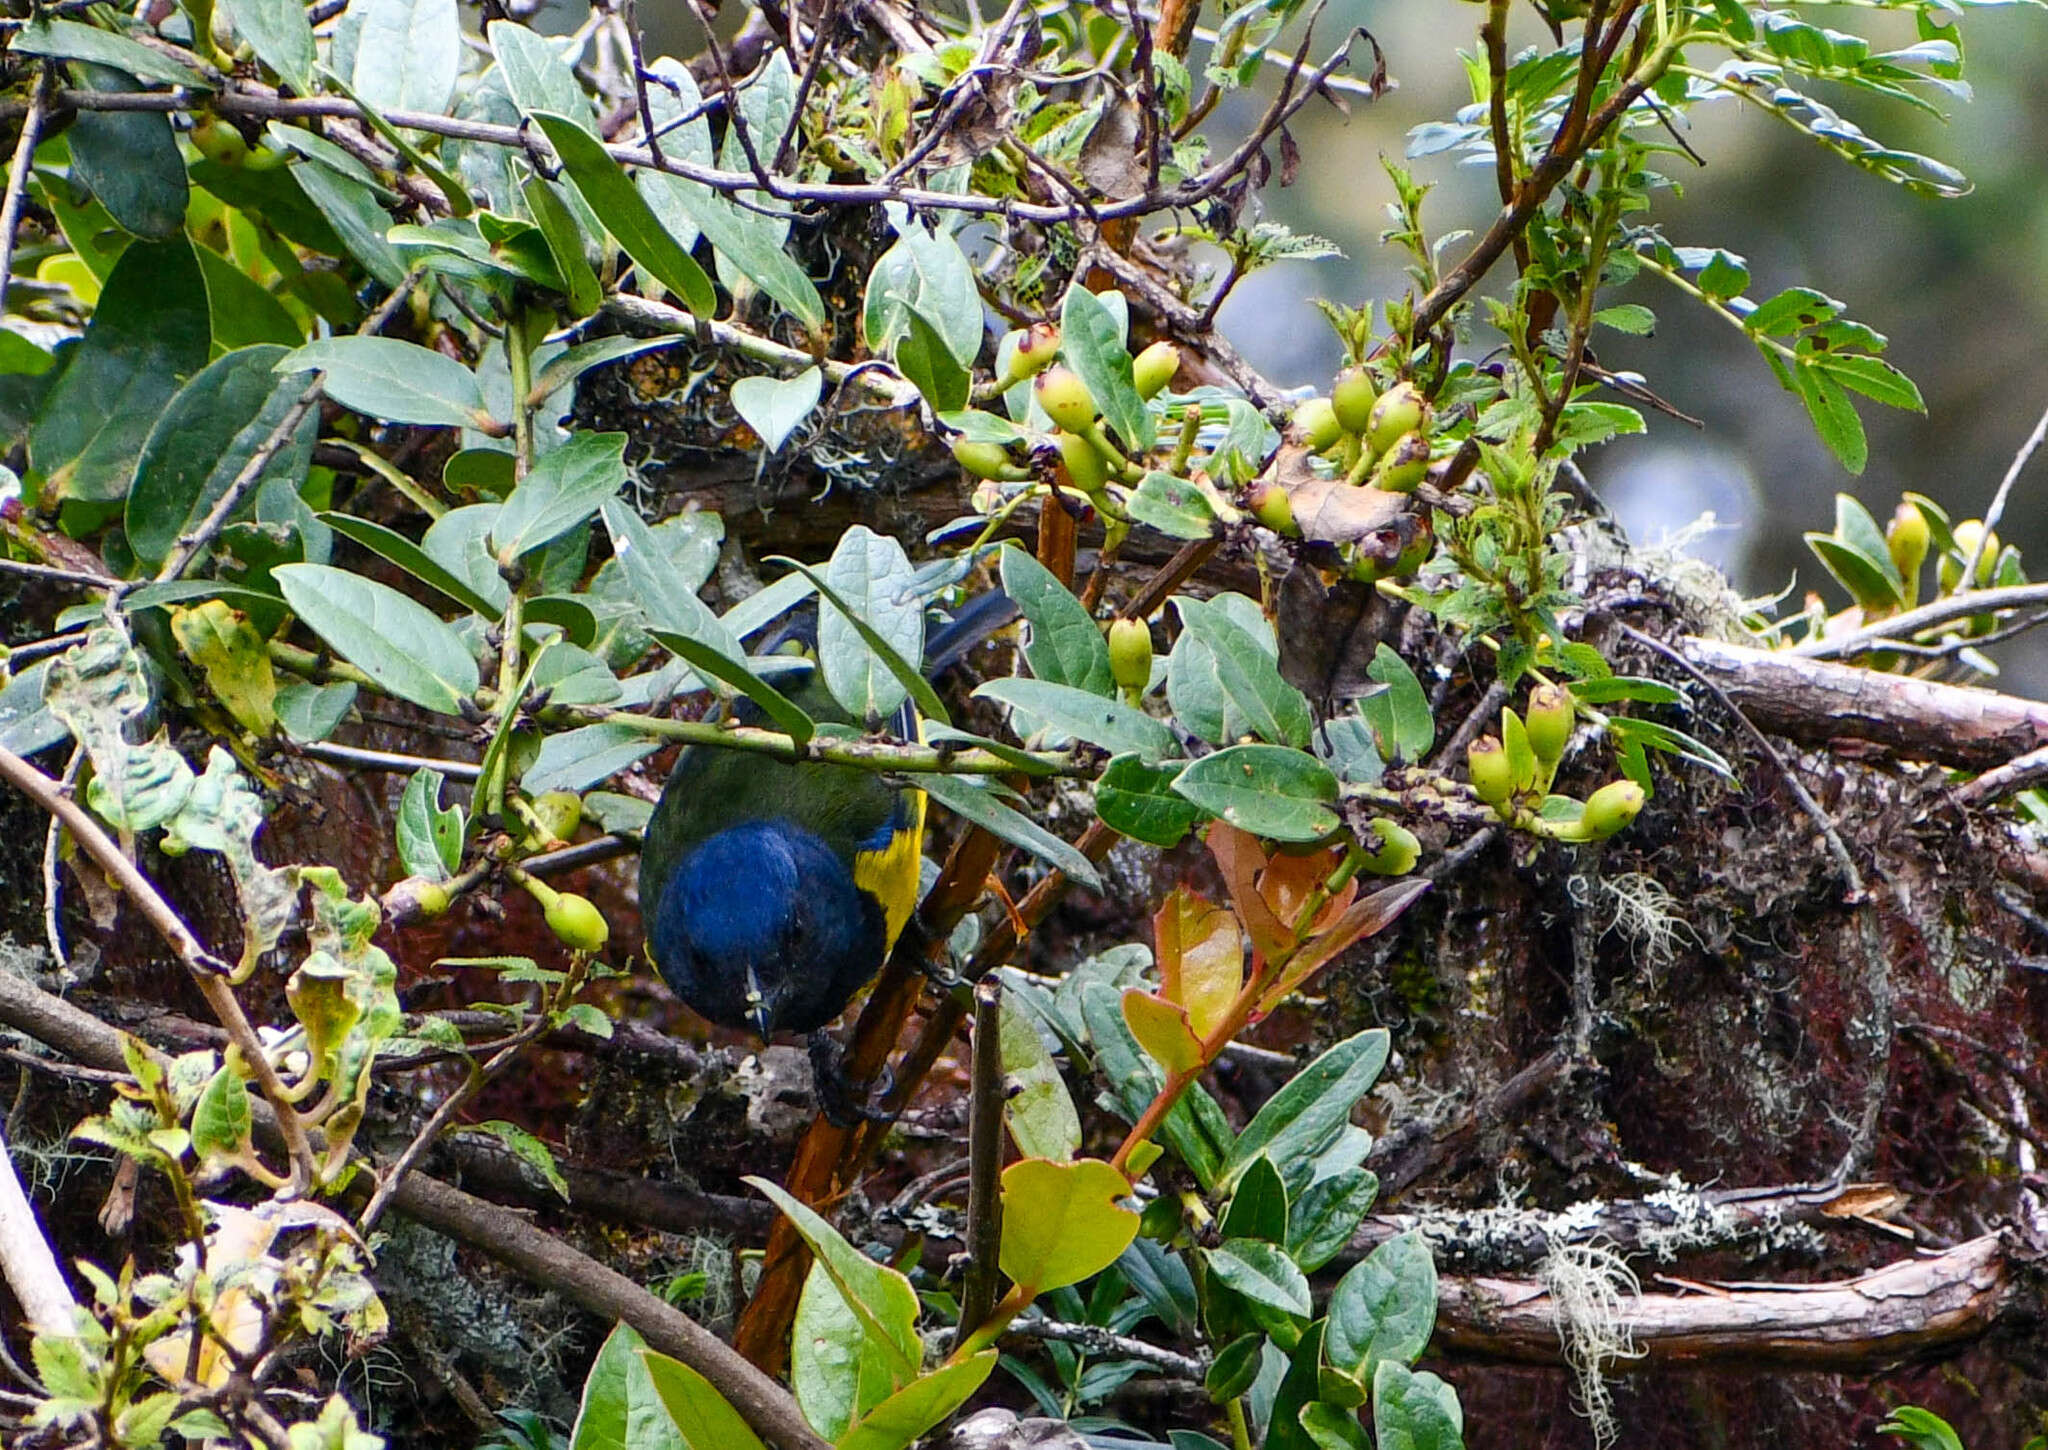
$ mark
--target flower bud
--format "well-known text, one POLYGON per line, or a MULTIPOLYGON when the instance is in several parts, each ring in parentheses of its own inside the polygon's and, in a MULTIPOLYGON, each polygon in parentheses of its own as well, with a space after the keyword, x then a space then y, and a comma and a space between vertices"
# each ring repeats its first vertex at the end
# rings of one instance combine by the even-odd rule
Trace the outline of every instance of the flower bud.
POLYGON ((1061 430, 1053 435, 1064 466, 1075 488, 1086 494, 1097 494, 1104 488, 1107 478, 1107 462, 1102 455, 1088 440, 1073 433, 1061 430))
POLYGON ((1378 395, 1374 380, 1368 370, 1361 366, 1355 366, 1340 374, 1333 387, 1331 401, 1335 417, 1346 432, 1361 436, 1367 432, 1378 395))
POLYGON ((606 920, 596 906, 585 897, 572 893, 556 893, 546 905, 544 915, 547 926, 564 944, 577 951, 596 952, 608 942, 609 930, 606 920))
POLYGON ((1285 489, 1277 483, 1268 482, 1254 485, 1245 505, 1248 512, 1262 525, 1275 533, 1288 537, 1299 537, 1299 531, 1294 515, 1290 497, 1285 489))
POLYGON ((1392 876, 1408 874, 1419 860, 1420 843, 1413 833, 1394 821, 1386 818, 1376 818, 1370 822, 1371 833, 1378 839, 1378 848, 1368 851, 1363 868, 1374 874, 1392 876))
POLYGON ((1611 782, 1593 793, 1585 802, 1582 824, 1588 839, 1597 840, 1612 836, 1630 824, 1640 812, 1645 800, 1644 791, 1633 781, 1624 779, 1611 782))
POLYGON ((1412 383, 1404 381, 1395 385, 1373 405, 1366 434, 1369 446, 1375 455, 1386 452, 1407 435, 1423 429, 1427 421, 1427 406, 1421 394, 1412 383))
POLYGON ((1917 506, 1903 501, 1897 508, 1885 531, 1890 556, 1901 577, 1910 584, 1918 574, 1930 549, 1930 528, 1925 516, 1917 506))
POLYGON ((1564 753, 1575 724, 1575 710, 1569 691, 1555 684, 1546 683, 1532 690, 1526 712, 1525 725, 1531 748, 1545 767, 1554 766, 1564 753))
POLYGON ((1086 385, 1078 375, 1064 367, 1052 367, 1040 375, 1034 385, 1037 398, 1045 413, 1061 428, 1071 433, 1086 434, 1098 415, 1096 403, 1086 385))
POLYGON ((1940 567, 1940 580, 1943 593, 1954 593, 1961 582, 1964 566, 1981 538, 1983 543, 1974 578, 1974 587, 1983 587, 1991 582, 2002 546, 1995 532, 1987 532, 1981 520, 1970 519, 1957 524, 1953 531, 1955 554, 1943 556, 1940 567))
POLYGON ((1129 694, 1141 695, 1150 684, 1153 659, 1153 641, 1149 626, 1142 619, 1119 618, 1110 624, 1108 632, 1108 647, 1112 676, 1118 686, 1129 694))
POLYGON ((1140 398, 1149 400, 1167 387, 1178 371, 1180 364, 1180 351, 1173 343, 1162 340, 1148 346, 1133 358, 1133 381, 1140 398))
POLYGON ((1304 443, 1312 452, 1321 453, 1335 445, 1343 437, 1343 430, 1336 416, 1332 402, 1325 398, 1311 398, 1298 405, 1293 411, 1292 420, 1304 443))
POLYGON ((1382 455, 1369 480, 1370 484, 1388 493, 1412 493, 1426 477, 1430 459, 1430 445, 1420 432, 1412 432, 1402 437, 1382 455))
POLYGON ((1467 752, 1468 775, 1473 789, 1482 801, 1497 808, 1504 806, 1514 794, 1513 771, 1501 741, 1493 735, 1482 735, 1470 743, 1467 752))
POLYGON ((995 481, 1020 481, 1026 477, 1025 473, 1013 464, 1005 448, 998 444, 957 437, 949 443, 953 455, 964 471, 977 478, 995 481))

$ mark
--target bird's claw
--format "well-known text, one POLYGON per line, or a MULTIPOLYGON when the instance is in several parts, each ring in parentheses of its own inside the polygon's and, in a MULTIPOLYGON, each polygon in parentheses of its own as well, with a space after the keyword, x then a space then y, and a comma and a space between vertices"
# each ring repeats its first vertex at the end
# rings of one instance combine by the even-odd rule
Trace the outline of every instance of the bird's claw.
POLYGON ((836 1128, 847 1129, 864 1122, 894 1123, 896 1113, 870 1106, 871 1100, 888 1098, 894 1086, 893 1072, 885 1065, 878 1079, 868 1083, 854 1083, 846 1072, 843 1052, 829 1034, 819 1031, 808 1038, 808 1048, 820 1110, 828 1123, 836 1128))

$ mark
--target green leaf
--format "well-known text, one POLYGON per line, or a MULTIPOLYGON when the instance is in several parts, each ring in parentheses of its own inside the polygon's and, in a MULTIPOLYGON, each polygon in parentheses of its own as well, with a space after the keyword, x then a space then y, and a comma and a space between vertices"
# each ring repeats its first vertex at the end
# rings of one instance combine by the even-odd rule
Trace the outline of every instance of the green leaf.
POLYGON ((856 524, 841 537, 820 583, 832 607, 821 611, 818 627, 818 657, 825 684, 835 700, 858 721, 880 721, 894 713, 908 693, 925 707, 917 689, 903 677, 905 670, 918 681, 924 646, 924 600, 918 589, 916 572, 899 541, 856 524))
POLYGON ((1326 1350, 1331 1366, 1362 1385, 1372 1383, 1377 1365, 1390 1360, 1405 1365, 1413 1362, 1426 1348, 1434 1329, 1437 1298, 1437 1275, 1430 1251, 1418 1232, 1409 1231, 1385 1242, 1343 1276, 1330 1300, 1326 1350))
POLYGON ((43 403, 27 440, 31 465, 44 476, 39 501, 47 509, 60 500, 109 501, 123 498, 151 428, 182 382, 205 367, 209 346, 208 304, 204 280, 191 246, 182 237, 163 242, 131 244, 114 265, 85 333, 43 403))
POLYGON ((897 368, 918 390, 930 408, 936 413, 964 408, 971 396, 971 374, 955 360, 937 329, 922 313, 912 311, 908 316, 903 335, 898 341, 892 355, 897 368))
POLYGON ((206 1084, 193 1110, 191 1131, 193 1149, 199 1155, 203 1168, 214 1160, 234 1160, 242 1157, 248 1147, 252 1131, 252 1113, 245 1079, 232 1066, 223 1066, 206 1084))
POLYGON ((1172 788, 1205 811, 1251 833, 1277 841, 1309 842, 1325 838, 1341 824, 1332 806, 1340 791, 1334 774, 1308 754, 1281 746, 1245 745, 1231 747, 1195 761, 1180 773, 1172 788))
POLYGON ((1368 667, 1368 676, 1387 688, 1361 699, 1359 707, 1373 734, 1382 760, 1419 762, 1427 755, 1435 739, 1435 726, 1427 695, 1410 666, 1383 641, 1377 647, 1374 659, 1368 667))
POLYGON ((1725 299, 1739 296, 1747 287, 1751 278, 1743 258, 1722 249, 1713 249, 1701 267, 1697 278, 1698 286, 1709 296, 1716 299, 1725 299))
POLYGON ((438 617, 390 587, 330 565, 296 564, 277 567, 272 574, 295 613, 339 655, 358 667, 388 693, 440 714, 459 715, 461 702, 474 694, 480 684, 475 660, 455 632, 438 617))
POLYGON ((534 112, 532 118, 546 136, 580 194, 636 264, 682 300, 684 307, 707 321, 716 314, 716 297, 709 277, 667 231, 618 164, 591 133, 566 116, 548 112, 534 112))
POLYGON ((1001 584, 1029 623, 1029 633, 1022 649, 1033 673, 1040 680, 1065 685, 1107 697, 1115 690, 1104 633, 1080 600, 1026 550, 1006 547, 999 556, 1001 584))
POLYGON ((1827 321, 1841 313, 1843 305, 1810 288, 1792 287, 1781 291, 1757 306, 1742 319, 1744 328, 1754 334, 1769 336, 1784 336, 1827 321))
POLYGON ((1378 1079, 1390 1051, 1390 1037, 1384 1029, 1370 1029, 1337 1043, 1300 1072, 1266 1102, 1238 1138, 1223 1169, 1222 1184, 1227 1187, 1236 1182, 1259 1157, 1268 1156, 1279 1167, 1314 1156, 1348 1124, 1351 1112, 1378 1079))
POLYGON ((1917 386, 1900 370, 1877 357, 1833 352, 1817 352, 1805 355, 1805 364, 1822 370, 1843 386, 1888 406, 1925 413, 1925 403, 1917 386))
POLYGON ((931 228, 913 217, 905 206, 885 202, 884 211, 899 239, 873 264, 866 287, 863 328, 870 351, 887 356, 908 332, 912 316, 922 316, 933 326, 953 360, 963 369, 971 368, 983 344, 985 312, 972 267, 952 233, 943 228, 931 228))
POLYGON ((495 1138, 521 1163, 531 1168, 567 1203, 570 1199, 568 1186, 551 1152, 544 1143, 527 1130, 505 1120, 490 1120, 478 1123, 464 1125, 457 1131, 464 1135, 475 1134, 495 1138))
POLYGON ((300 97, 314 94, 315 41, 305 7, 296 0, 221 0, 222 10, 237 33, 250 45, 260 60, 300 97))
POLYGON ((204 92, 214 88, 204 75, 161 52, 128 37, 88 25, 38 14, 16 33, 9 48, 15 53, 91 62, 119 70, 139 80, 184 87, 204 92))
POLYGON ((1028 1157, 1008 1166, 1002 1173, 1001 1272, 1017 1284, 1039 1294, 1090 1278, 1116 1261, 1136 1236, 1140 1217, 1119 1202, 1131 1193, 1131 1185, 1121 1172, 1103 1160, 1085 1159, 1064 1163, 1028 1157))
POLYGON ((338 728, 353 706, 358 688, 353 682, 339 682, 321 685, 295 681, 279 685, 274 706, 280 722, 293 740, 304 744, 325 740, 338 728))
POLYGON ((1291 1205, 1286 1248, 1305 1273, 1315 1273, 1345 1248, 1377 1198, 1379 1184, 1376 1174, 1360 1168, 1350 1168, 1311 1183, 1291 1205))
POLYGON ((1126 510, 1132 520, 1150 527, 1170 537, 1188 540, 1206 539, 1216 531, 1216 517, 1207 496, 1192 484, 1163 471, 1155 469, 1146 473, 1126 501, 1126 510))
POLYGON ((837 1450, 904 1450, 960 1409, 986 1380, 998 1361, 999 1353, 991 1348, 958 1363, 952 1363, 923 1375, 879 1404, 837 1443, 837 1450))
MULTIPOLYGON (((184 162, 166 113, 81 110, 65 133, 70 148, 73 178, 84 183, 122 229, 147 240, 165 240, 183 231, 189 188, 184 162)), ((129 93, 143 88, 123 72, 83 62, 77 66, 85 88, 94 92, 129 93)))
POLYGON ((1113 754, 1134 754, 1149 764, 1178 753, 1178 743, 1169 726, 1135 707, 1079 689, 1041 679, 1013 677, 989 680, 974 691, 975 697, 994 699, 1059 732, 1101 747, 1113 754))
POLYGON ((543 239, 572 314, 585 317, 597 311, 602 303, 602 287, 591 262, 584 231, 555 183, 534 175, 521 184, 521 196, 543 239))
POLYGON ((645 339, 619 335, 576 344, 564 349, 548 361, 534 377, 531 398, 535 405, 578 380, 582 374, 593 368, 676 345, 684 339, 677 336, 661 336, 645 339))
POLYGON ((324 370, 323 389, 335 402, 373 418, 395 423, 493 429, 476 373, 448 356, 417 344, 393 338, 349 335, 317 340, 287 354, 274 366, 278 373, 324 370))
POLYGON ((1373 1380, 1374 1438, 1378 1450, 1463 1450, 1462 1412, 1454 1387, 1427 1371, 1411 1371, 1397 1360, 1381 1360, 1373 1380))
POLYGON ((1251 1389, 1261 1370, 1266 1336, 1257 1332, 1241 1335, 1218 1350, 1204 1378, 1204 1388, 1212 1402, 1222 1404, 1242 1396, 1251 1389))
POLYGON ((777 452, 816 407, 822 392, 823 376, 820 369, 813 365, 789 380, 752 375, 735 381, 729 392, 734 408, 759 437, 769 453, 777 452))
POLYGON ((626 434, 576 431, 567 442, 544 453, 506 499, 491 527, 490 543, 502 565, 542 547, 594 517, 605 502, 615 496, 628 477, 623 459, 626 434))
POLYGON ((462 37, 456 0, 363 0, 349 84, 363 102, 379 111, 415 111, 444 114, 454 96, 462 58, 462 37))
POLYGON ((213 347, 219 353, 264 343, 276 343, 290 348, 303 341, 304 330, 276 297, 212 248, 195 245, 194 252, 199 262, 207 291, 213 347))
POLYGON ((396 843, 401 865, 408 875, 435 881, 446 881, 459 869, 465 832, 463 810, 460 806, 442 807, 440 801, 444 779, 439 771, 424 769, 413 772, 402 795, 395 823, 396 843))
MULTIPOLYGON (((703 1375, 681 1362, 647 1349, 641 1356, 655 1392, 685 1450, 764 1450, 763 1444, 743 1418, 703 1375)), ((644 1442, 632 1441, 626 1450, 643 1450, 644 1442)))
POLYGON ((824 1263, 813 1258, 800 1294, 791 1335, 790 1385, 804 1418, 821 1437, 838 1442, 857 1420, 889 1396, 896 1388, 893 1356, 863 1331, 859 1318, 840 1291, 824 1263))
POLYGON ((1231 1239, 1203 1253, 1211 1272, 1221 1284, 1253 1303, 1303 1320, 1310 1316, 1312 1305, 1308 1283, 1302 1272, 1279 1246, 1258 1239, 1231 1239))
POLYGON ((682 1437, 657 1394, 645 1361, 646 1344, 638 1333, 623 1322, 611 1331, 586 1376, 579 1412, 571 1434, 571 1450, 685 1450, 682 1437))
POLYGON ((1081 1147, 1081 1130, 1078 1114, 1057 1067, 1027 1012, 1006 995, 1002 1001, 999 1022, 1000 1052, 1005 1085, 1004 1116, 1020 1155, 1064 1162, 1072 1159, 1081 1147))
POLYGON ((350 175, 314 160, 296 165, 291 170, 298 189, 339 240, 336 251, 345 251, 386 287, 398 287, 406 274, 406 265, 385 239, 391 222, 374 190, 350 175))
POLYGON ((546 735, 534 760, 521 777, 522 788, 535 795, 552 790, 584 791, 662 749, 665 742, 625 723, 607 722, 546 735))
POLYGON ((928 775, 922 783, 928 795, 952 812, 1063 872, 1071 879, 1091 889, 1100 889, 1101 879, 1093 863, 1071 845, 997 799, 989 788, 964 775, 928 775))
POLYGON ((1278 1171, 1267 1157, 1261 1156, 1253 1160, 1239 1180, 1218 1227, 1226 1239, 1259 1239, 1274 1243, 1284 1243, 1287 1237, 1289 1205, 1286 1189, 1278 1171))
POLYGON ((486 36, 509 94, 522 113, 553 112, 591 128, 591 104, 559 42, 515 21, 493 20, 486 27, 486 36))
MULTIPOLYGON (((261 345, 227 353, 203 369, 169 402, 142 446, 126 505, 124 526, 136 559, 152 569, 168 557, 180 539, 200 523, 306 390, 304 375, 278 376, 273 367, 287 350, 277 345, 261 345)), ((318 427, 317 413, 309 410, 292 439, 267 462, 262 476, 281 480, 295 488, 306 473, 318 427)))
POLYGON ((1208 813, 1172 789, 1182 767, 1178 764, 1162 767, 1148 766, 1135 755, 1120 755, 1111 761, 1096 784, 1096 811, 1105 824, 1133 839, 1167 849, 1177 845, 1208 813))
POLYGON ((1128 454, 1139 455, 1149 450, 1155 441, 1154 422, 1133 382, 1132 359, 1125 346, 1123 330, 1107 306, 1077 280, 1069 287, 1062 306, 1060 354, 1070 368, 1082 379, 1128 454))
POLYGON ((830 1223, 775 1184, 761 1177, 746 1177, 746 1181, 776 1204, 830 1275, 842 1298, 858 1319, 863 1335, 888 1357, 893 1384, 906 1384, 916 1377, 923 1349, 916 1333, 917 1298, 908 1279, 896 1270, 872 1261, 852 1246, 830 1223))
POLYGON ((1276 660, 1262 646, 1262 642, 1240 626, 1227 610, 1214 603, 1181 598, 1174 600, 1184 625, 1213 655, 1218 678, 1232 706, 1246 718, 1253 732, 1272 743, 1306 747, 1314 722, 1305 696, 1281 676, 1276 660))
POLYGON ((1858 476, 1863 472, 1868 460, 1868 446, 1864 428, 1843 388, 1833 375, 1816 366, 1807 358, 1802 358, 1792 371, 1796 389, 1821 439, 1848 473, 1858 476))
POLYGON ((1367 1434, 1355 1411, 1324 1401, 1301 1405, 1298 1414, 1299 1424, 1318 1450, 1372 1450, 1367 1434))
POLYGON ((1638 304, 1624 304, 1597 310, 1593 319, 1596 323, 1629 335, 1648 336, 1654 332, 1656 321, 1655 313, 1649 308, 1638 304))
POLYGON ((504 600, 493 601, 480 594, 465 580, 404 536, 379 524, 341 513, 325 512, 317 516, 321 522, 447 597, 451 602, 485 618, 496 618, 503 610, 504 600))

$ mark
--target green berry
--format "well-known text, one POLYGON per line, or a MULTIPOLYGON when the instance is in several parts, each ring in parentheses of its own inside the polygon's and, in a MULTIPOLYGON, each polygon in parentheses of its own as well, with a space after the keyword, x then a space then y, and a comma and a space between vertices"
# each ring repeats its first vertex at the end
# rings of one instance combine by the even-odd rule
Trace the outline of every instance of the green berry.
POLYGON ((1178 371, 1180 364, 1180 351, 1173 343, 1163 340, 1151 344, 1133 358, 1133 381, 1140 398, 1149 400, 1167 387, 1178 371))
POLYGON ((1420 432, 1412 432, 1402 437, 1382 455, 1369 480, 1372 486, 1391 493, 1411 493, 1425 480, 1430 460, 1430 448, 1427 439, 1420 432))
POLYGON ((1012 372, 1020 378, 1035 377, 1051 365, 1057 355, 1061 339, 1060 331, 1055 325, 1042 322, 1031 325, 1019 340, 1012 359, 1012 372))
POLYGON ((383 895, 382 902, 386 920, 396 927, 436 918, 446 913, 452 903, 451 894, 445 885, 424 877, 413 876, 399 882, 383 895))
POLYGON ((1602 787, 1586 800, 1581 821, 1588 839, 1597 840, 1612 836, 1630 824, 1640 812, 1645 800, 1643 789, 1631 780, 1617 780, 1602 787))
POLYGON ((1299 531, 1294 515, 1289 494, 1279 483, 1256 484, 1246 503, 1247 511, 1263 526, 1277 534, 1289 537, 1299 537, 1299 531))
POLYGON ((1367 432, 1378 395, 1373 377, 1363 366, 1349 368, 1338 377, 1333 387, 1331 401, 1335 417, 1344 431, 1361 436, 1367 432))
POLYGON ((1954 593, 1961 583, 1964 566, 1981 538, 1984 542, 1974 577, 1975 588, 1990 584, 2002 546, 1995 532, 1987 532, 1981 519, 1970 519, 1957 524, 1953 531, 1955 554, 1943 556, 1940 567, 1940 580, 1943 593, 1954 593))
POLYGON ((1546 766, 1554 766, 1564 753, 1575 724, 1575 709, 1569 692, 1560 685, 1545 683, 1532 691, 1526 713, 1525 724, 1529 742, 1538 759, 1546 766))
POLYGON ((577 951, 595 952, 603 948, 609 938, 609 929, 605 918, 595 905, 583 896, 565 892, 556 894, 546 905, 544 915, 547 926, 564 944, 577 951))
POLYGON ((1391 819, 1377 818, 1370 822, 1370 829, 1380 844, 1366 855, 1364 869, 1374 874, 1391 876, 1404 875, 1413 869, 1420 856, 1420 843, 1413 833, 1391 819))
POLYGON ((1482 801, 1497 808, 1504 807, 1514 794, 1515 786, 1513 771, 1501 741, 1493 735, 1481 735, 1468 746, 1467 755, 1468 775, 1474 791, 1482 801))
POLYGON ((1062 430, 1053 435, 1064 466, 1075 488, 1086 494, 1093 495, 1102 491, 1107 481, 1107 461, 1090 441, 1073 433, 1062 430))
POLYGON ((1321 453, 1336 445, 1345 434, 1330 399, 1317 397, 1309 399, 1297 406, 1292 413, 1292 422, 1311 452, 1321 453))
POLYGON ((1427 406, 1421 394, 1412 383, 1406 381, 1397 384, 1377 400, 1372 407, 1366 433, 1369 446, 1376 456, 1389 450, 1406 436, 1424 428, 1427 418, 1427 406))
POLYGON ((1027 475, 1013 464, 1006 450, 1000 444, 959 438, 949 443, 953 455, 962 468, 971 475, 985 480, 1008 481, 1019 481, 1027 475))
POLYGON ((1034 385, 1037 398, 1045 413, 1061 428, 1071 433, 1086 434, 1096 420, 1099 411, 1089 390, 1081 378, 1067 367, 1055 366, 1040 374, 1034 385))
POLYGON ((1889 553, 1902 578, 1910 582, 1916 578, 1929 551, 1931 540, 1930 526, 1925 516, 1917 506, 1903 501, 1897 508, 1885 531, 1889 553))
POLYGON ((1144 620, 1121 618, 1112 622, 1108 631, 1108 646, 1112 677, 1121 689, 1132 694, 1141 694, 1150 684, 1153 656, 1153 643, 1150 629, 1144 620))

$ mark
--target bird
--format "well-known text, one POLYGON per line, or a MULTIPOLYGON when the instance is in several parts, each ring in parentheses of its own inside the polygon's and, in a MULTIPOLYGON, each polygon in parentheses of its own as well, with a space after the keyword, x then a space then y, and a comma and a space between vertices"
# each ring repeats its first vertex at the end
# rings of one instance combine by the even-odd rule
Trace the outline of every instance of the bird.
MULTIPOLYGON (((817 1035, 878 971, 910 919, 919 897, 926 804, 924 791, 891 783, 874 771, 821 762, 785 762, 757 753, 696 745, 679 756, 644 833, 638 887, 652 962, 677 997, 713 1024, 750 1032, 765 1042, 779 1032, 817 1035)), ((998 589, 971 598, 928 642, 924 668, 934 675, 1016 616, 1015 605, 998 589)), ((848 722, 814 667, 786 694, 819 721, 848 722)), ((813 609, 784 628, 765 653, 787 653, 816 646, 816 617, 813 609)), ((900 736, 917 739, 915 716, 907 704, 895 723, 900 736)))

